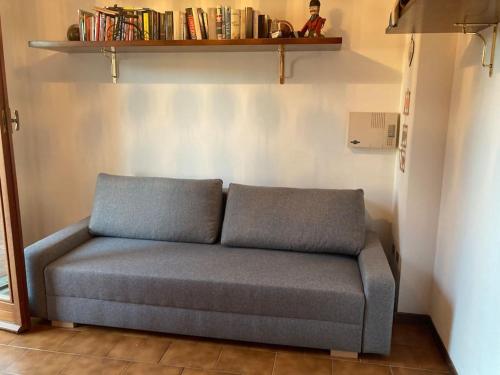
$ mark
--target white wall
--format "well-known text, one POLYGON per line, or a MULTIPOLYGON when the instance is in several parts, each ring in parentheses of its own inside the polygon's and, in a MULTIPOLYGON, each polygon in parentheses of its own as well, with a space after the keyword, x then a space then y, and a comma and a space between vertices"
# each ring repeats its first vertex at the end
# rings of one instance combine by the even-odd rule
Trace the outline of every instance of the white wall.
MULTIPOLYGON (((287 85, 277 85, 278 54, 149 54, 121 56, 121 84, 111 85, 107 59, 98 55, 65 55, 26 48, 29 39, 63 39, 68 25, 75 22, 77 8, 92 8, 93 0, 70 1, 18 0, 0 2, 11 107, 21 110, 23 130, 15 136, 15 142, 24 235, 27 244, 89 214, 96 174, 102 171, 123 174, 186 177, 221 177, 226 183, 235 182, 252 184, 339 188, 365 188, 368 211, 379 231, 384 235, 386 248, 390 246, 395 153, 353 153, 346 146, 348 111, 399 111, 401 63, 404 52, 404 38, 384 35, 389 7, 394 0, 332 1, 323 3, 322 15, 328 19, 326 34, 344 36, 343 51, 336 53, 292 54, 287 57, 287 85)), ((288 19, 299 28, 304 24, 308 16, 307 0, 283 1, 225 1, 230 6, 252 5, 276 17, 288 19)), ((180 9, 190 5, 214 6, 216 1, 142 1, 126 1, 127 4, 180 9)))
POLYGON ((489 78, 486 70, 480 67, 481 43, 478 38, 470 36, 460 36, 457 51, 446 155, 434 275, 435 282, 433 295, 432 318, 442 338, 459 373, 467 375, 500 373, 500 326, 498 320, 500 309, 500 198, 500 69, 500 47, 497 42, 497 65, 494 78, 489 78))
POLYGON ((415 36, 415 55, 411 69, 405 59, 401 96, 403 101, 407 89, 411 89, 411 101, 410 116, 402 116, 402 124, 408 125, 409 131, 405 174, 396 165, 396 178, 394 236, 396 245, 401 257, 401 273, 398 311, 403 312, 430 314, 435 249, 439 212, 444 159, 455 55, 456 35, 423 34, 415 36))

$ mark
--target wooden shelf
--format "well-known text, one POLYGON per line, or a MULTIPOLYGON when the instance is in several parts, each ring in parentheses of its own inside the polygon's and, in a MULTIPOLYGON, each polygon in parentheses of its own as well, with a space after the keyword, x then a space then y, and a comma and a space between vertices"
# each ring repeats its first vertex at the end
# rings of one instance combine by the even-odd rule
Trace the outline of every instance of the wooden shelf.
POLYGON ((291 38, 289 39, 254 39, 232 40, 189 40, 167 41, 125 41, 91 42, 49 41, 29 41, 29 47, 42 49, 66 53, 97 53, 114 48, 117 53, 174 52, 244 52, 277 51, 280 46, 284 46, 286 51, 336 51, 340 49, 342 44, 342 38, 291 38))
POLYGON ((29 41, 29 47, 65 53, 102 53, 111 59, 111 72, 113 83, 117 83, 118 77, 118 67, 117 56, 121 53, 150 53, 181 52, 260 52, 271 51, 279 53, 279 82, 284 85, 285 77, 285 53, 296 51, 339 51, 342 45, 342 38, 300 38, 278 39, 254 39, 232 40, 193 40, 171 41, 119 41, 97 42, 47 41, 29 41))
MULTIPOLYGON (((454 26, 456 23, 479 24, 497 24, 500 20, 500 0, 411 0, 403 10, 400 16, 397 26, 387 28, 386 34, 436 33, 458 33, 463 32, 462 28, 454 26)), ((471 31, 480 31, 488 27, 488 25, 479 25, 471 31)))

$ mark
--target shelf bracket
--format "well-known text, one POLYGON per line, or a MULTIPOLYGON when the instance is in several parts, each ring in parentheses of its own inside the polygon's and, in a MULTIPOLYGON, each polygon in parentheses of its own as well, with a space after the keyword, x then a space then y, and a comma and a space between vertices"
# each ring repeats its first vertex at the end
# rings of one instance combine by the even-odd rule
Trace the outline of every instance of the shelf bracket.
POLYGON ((455 27, 461 27, 464 34, 470 34, 475 35, 480 38, 483 44, 482 57, 482 66, 489 69, 489 76, 493 78, 494 68, 497 36, 498 30, 498 24, 482 23, 455 23, 455 27), (485 27, 493 27, 492 42, 490 53, 490 62, 486 63, 487 46, 487 42, 485 37, 480 32, 476 31, 469 31, 468 28, 479 27, 485 27))
POLYGON ((285 47, 284 45, 280 45, 278 50, 279 54, 279 71, 280 83, 282 86, 285 82, 285 47))
POLYGON ((105 57, 110 58, 111 62, 111 74, 113 82, 115 85, 118 81, 119 75, 118 62, 116 48, 111 46, 109 50, 103 48, 101 51, 104 55, 105 57))

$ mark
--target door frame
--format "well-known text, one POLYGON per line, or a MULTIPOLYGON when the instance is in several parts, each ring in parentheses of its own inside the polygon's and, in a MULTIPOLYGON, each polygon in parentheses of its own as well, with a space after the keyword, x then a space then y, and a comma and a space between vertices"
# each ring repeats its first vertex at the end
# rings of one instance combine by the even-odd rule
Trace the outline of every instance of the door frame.
POLYGON ((9 272, 9 284, 11 295, 11 301, 0 301, 0 329, 4 329, 17 332, 29 329, 30 325, 30 320, 24 256, 24 248, 20 216, 19 202, 13 144, 10 107, 8 100, 7 83, 5 75, 5 67, 1 19, 0 20, 0 108, 2 115, 0 122, 0 207, 3 211, 3 222, 0 223, 5 234, 6 255, 9 272))

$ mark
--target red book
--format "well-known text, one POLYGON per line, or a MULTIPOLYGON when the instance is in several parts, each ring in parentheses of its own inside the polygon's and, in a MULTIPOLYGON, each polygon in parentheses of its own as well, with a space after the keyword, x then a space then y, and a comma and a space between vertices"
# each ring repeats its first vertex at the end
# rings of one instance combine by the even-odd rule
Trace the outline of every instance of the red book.
POLYGON ((100 40, 100 29, 101 13, 99 12, 97 12, 95 20, 95 40, 98 41, 100 40))
POLYGON ((192 8, 186 8, 186 15, 189 31, 190 35, 190 39, 195 40, 197 39, 195 23, 194 17, 194 13, 192 8))

